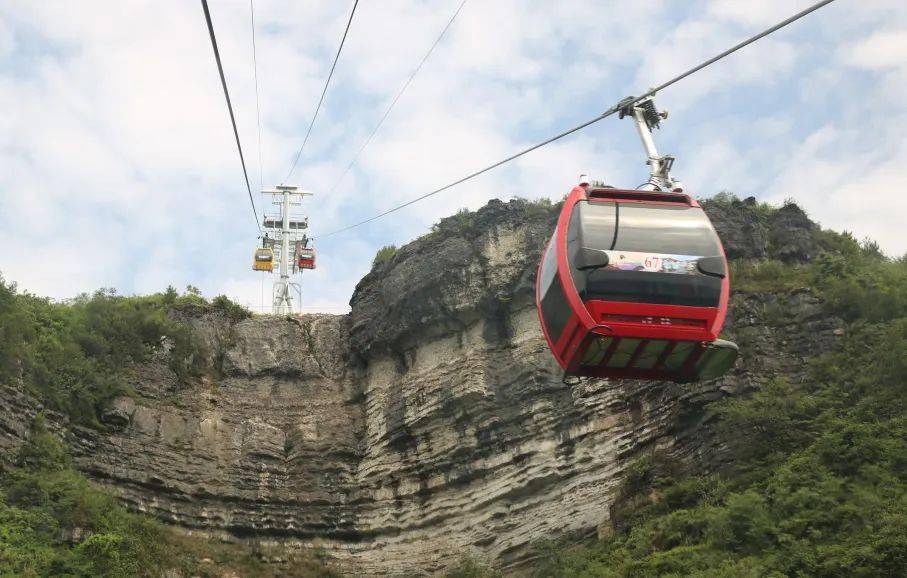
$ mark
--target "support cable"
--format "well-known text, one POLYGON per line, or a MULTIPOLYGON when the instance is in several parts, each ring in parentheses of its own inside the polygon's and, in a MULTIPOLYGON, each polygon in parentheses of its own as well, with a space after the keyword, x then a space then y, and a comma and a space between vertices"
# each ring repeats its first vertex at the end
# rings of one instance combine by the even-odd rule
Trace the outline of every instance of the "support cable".
POLYGON ((835 0, 822 0, 815 4, 739 43, 719 54, 691 68, 636 97, 627 97, 594 118, 520 151, 506 158, 467 175, 448 184, 398 205, 366 219, 320 236, 321 239, 341 233, 371 222, 456 186, 509 162, 585 128, 637 103, 674 84, 770 34, 833 2, 835 0))
POLYGON ((341 53, 351 25, 359 0, 355 0, 339 46, 334 59, 322 92, 300 148, 288 173, 283 182, 286 183, 292 175, 299 161, 310 135, 316 119, 320 110, 341 53))
POLYGON ((226 82, 222 64, 218 48, 211 18, 207 2, 207 0, 201 0, 202 5, 213 50, 228 109, 242 168, 246 186, 259 234, 261 234, 261 226, 257 214, 253 198, 236 123, 233 109, 226 82))
POLYGON ((257 123, 257 137, 259 169, 259 190, 263 190, 263 172, 262 149, 261 126, 260 98, 257 68, 257 57, 255 25, 254 0, 250 0, 251 32, 253 63, 253 72, 255 84, 257 123))
POLYGON ((452 25, 468 0, 462 0, 454 13, 442 30, 429 49, 403 85, 390 104, 379 121, 357 151, 339 178, 331 188, 329 193, 333 193, 338 188, 357 161, 364 150, 369 144, 411 83, 452 25))

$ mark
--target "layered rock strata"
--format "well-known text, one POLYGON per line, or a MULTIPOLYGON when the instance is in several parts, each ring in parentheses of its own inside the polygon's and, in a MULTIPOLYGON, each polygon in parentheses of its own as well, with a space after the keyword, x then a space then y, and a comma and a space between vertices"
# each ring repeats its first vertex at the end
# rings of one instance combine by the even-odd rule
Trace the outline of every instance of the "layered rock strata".
MULTIPOLYGON (((69 428, 78 466, 132 507, 188 529, 324 551, 339 567, 353 574, 418 574, 439 572, 471 553, 507 569, 531 559, 533 542, 565 536, 581 537, 609 531, 609 512, 628 463, 657 449, 694 468, 711 469, 730 459, 712 432, 706 402, 746 390, 773 377, 802 380, 805 359, 830 348, 841 322, 825 316, 810 293, 735 294, 727 331, 743 343, 743 356, 735 371, 714 383, 687 385, 592 380, 567 386, 541 335, 533 302, 535 267, 556 215, 556 208, 515 201, 494 201, 480 211, 443 220, 433 233, 404 247, 360 281, 346 316, 257 317, 234 324, 214 316, 188 319, 221 375, 184 389, 167 367, 164 354, 131 372, 136 397, 119 399, 105 416, 109 431, 69 428), (780 308, 784 319, 766 322, 780 308)), ((789 260, 809 259, 811 222, 794 207, 768 221, 758 218, 755 203, 742 202, 713 212, 729 253, 739 257, 775 256, 789 260)), ((26 393, 8 385, 0 410, 0 443, 11 448, 24 434, 23 418, 37 409, 26 393)))

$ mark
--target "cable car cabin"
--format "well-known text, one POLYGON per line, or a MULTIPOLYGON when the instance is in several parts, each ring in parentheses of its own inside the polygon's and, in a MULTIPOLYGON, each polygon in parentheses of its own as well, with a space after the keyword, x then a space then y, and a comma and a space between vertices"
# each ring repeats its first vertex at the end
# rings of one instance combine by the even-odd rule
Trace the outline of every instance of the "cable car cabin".
POLYGON ((315 269, 315 260, 316 254, 314 248, 299 248, 297 251, 297 264, 299 269, 315 269))
POLYGON ((273 267, 274 255, 273 250, 269 247, 264 247, 260 248, 257 248, 254 254, 253 261, 253 271, 262 271, 273 272, 273 267))
POLYGON ((536 301, 543 332, 555 357, 568 375, 685 382, 712 379, 725 373, 737 359, 737 345, 717 338, 726 317, 729 292, 728 269, 722 245, 706 214, 695 200, 682 193, 596 188, 584 184, 573 189, 566 200, 554 232, 541 261, 537 277, 536 301))

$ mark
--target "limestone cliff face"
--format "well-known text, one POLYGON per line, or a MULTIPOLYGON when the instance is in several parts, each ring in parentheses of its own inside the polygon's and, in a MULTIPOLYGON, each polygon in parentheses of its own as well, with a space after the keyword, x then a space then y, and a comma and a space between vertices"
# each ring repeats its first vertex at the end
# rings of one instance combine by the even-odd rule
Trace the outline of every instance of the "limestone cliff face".
MULTIPOLYGON (((727 332, 743 344, 743 358, 733 373, 713 383, 685 385, 594 380, 567 386, 541 335, 533 302, 534 269, 556 216, 556 208, 494 201, 480 211, 443 220, 435 232, 404 247, 359 282, 347 316, 258 317, 234 324, 212 316, 188 319, 223 377, 181 389, 162 357, 133 371, 136 398, 121 398, 105 416, 111 431, 71 429, 78 465, 136 509, 190 529, 284 543, 289 548, 321 548, 342 568, 357 574, 415 574, 439 572, 470 552, 508 569, 531 558, 533 541, 610 531, 609 513, 627 463, 657 448, 696 468, 711 469, 730 459, 712 433, 704 402, 740 392, 778 374, 795 381, 803 376, 803 359, 828 349, 841 322, 825 316, 811 294, 735 294, 727 332), (781 308, 784 320, 768 325, 766 317, 781 308)), ((770 222, 758 219, 752 202, 713 212, 729 254, 741 257, 772 255, 790 260, 809 259, 811 223, 795 206, 770 222)), ((14 416, 35 411, 27 396, 10 388, 4 392, 0 441, 9 446, 24 433, 14 416)))

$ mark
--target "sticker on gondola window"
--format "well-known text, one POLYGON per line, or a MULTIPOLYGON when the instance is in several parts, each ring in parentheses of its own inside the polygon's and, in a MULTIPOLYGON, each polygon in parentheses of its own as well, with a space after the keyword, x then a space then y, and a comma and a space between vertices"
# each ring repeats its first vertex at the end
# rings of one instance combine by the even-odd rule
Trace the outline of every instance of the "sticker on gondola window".
POLYGON ((624 251, 606 251, 609 261, 607 268, 628 271, 638 271, 683 274, 695 274, 697 270, 697 262, 700 256, 664 254, 624 251))

